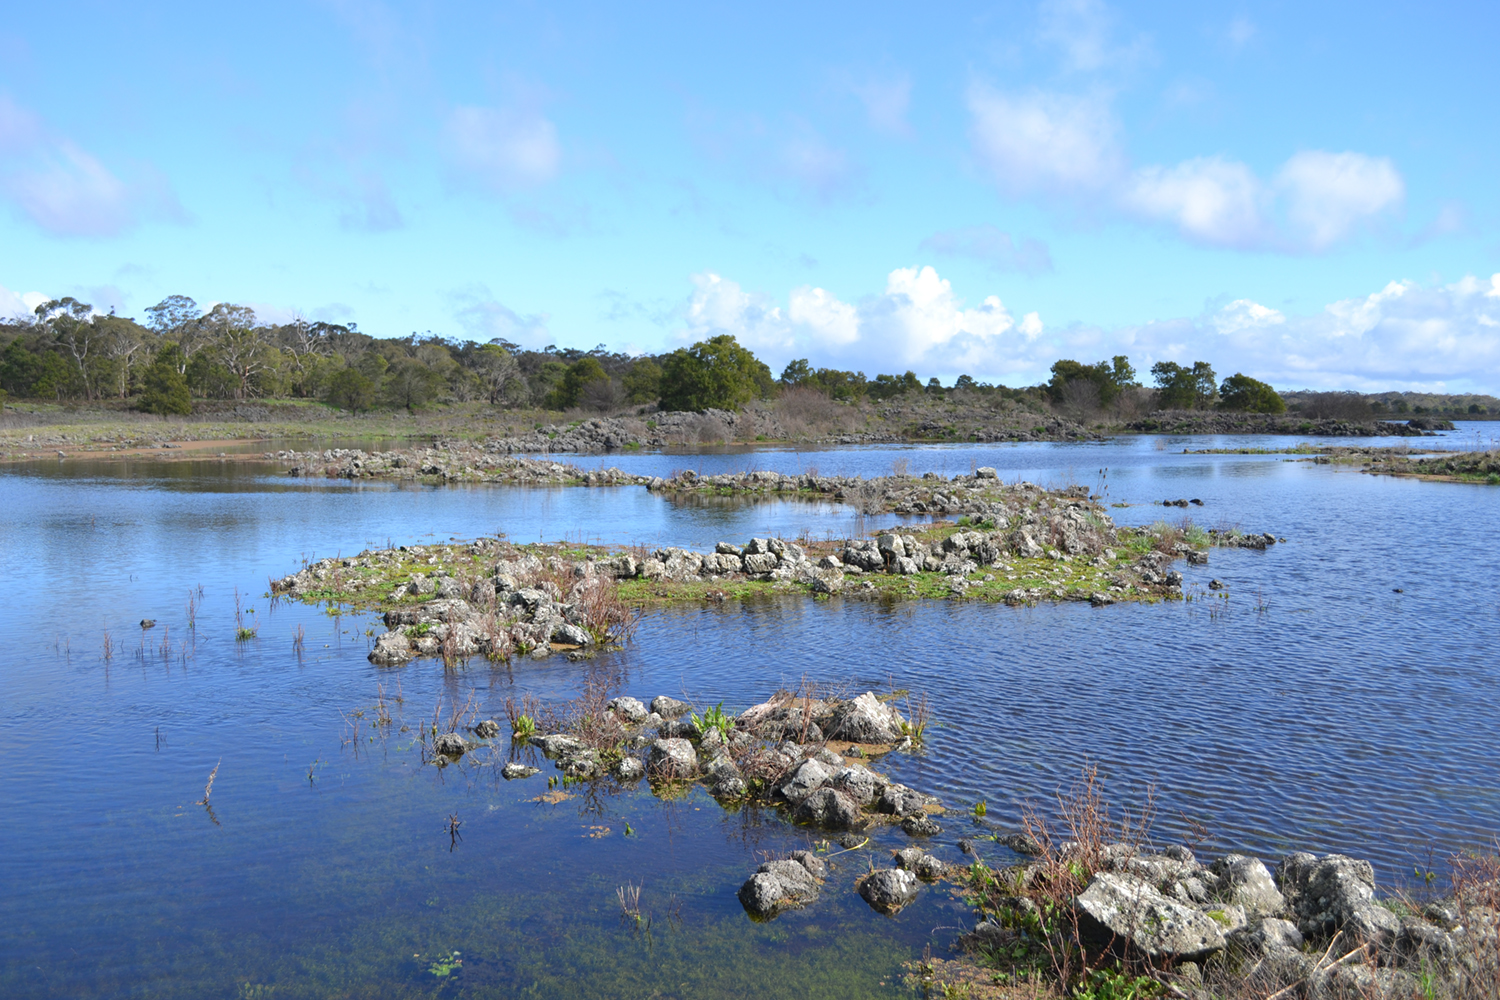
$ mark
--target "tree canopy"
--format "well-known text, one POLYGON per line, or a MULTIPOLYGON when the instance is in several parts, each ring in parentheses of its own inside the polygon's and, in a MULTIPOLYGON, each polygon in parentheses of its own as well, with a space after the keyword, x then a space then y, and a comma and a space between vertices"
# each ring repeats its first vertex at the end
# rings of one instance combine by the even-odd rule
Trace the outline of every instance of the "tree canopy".
POLYGON ((663 360, 660 386, 662 408, 668 410, 734 409, 757 397, 768 398, 775 392, 775 385, 769 368, 729 334, 722 334, 671 353, 663 360))
POLYGON ((1223 409, 1241 411, 1274 414, 1285 413, 1286 403, 1271 385, 1237 372, 1223 381, 1219 388, 1220 404, 1223 409))

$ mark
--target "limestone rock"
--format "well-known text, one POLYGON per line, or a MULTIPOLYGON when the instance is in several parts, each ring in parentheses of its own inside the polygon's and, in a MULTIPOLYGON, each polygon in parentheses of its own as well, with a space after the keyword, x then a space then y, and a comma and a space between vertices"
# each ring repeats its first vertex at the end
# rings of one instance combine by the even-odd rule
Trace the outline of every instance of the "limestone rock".
POLYGON ((1084 933, 1100 941, 1125 941, 1148 958, 1189 958, 1206 955, 1222 949, 1226 943, 1220 924, 1205 913, 1168 898, 1143 879, 1133 875, 1104 872, 1096 875, 1088 887, 1075 901, 1084 933))

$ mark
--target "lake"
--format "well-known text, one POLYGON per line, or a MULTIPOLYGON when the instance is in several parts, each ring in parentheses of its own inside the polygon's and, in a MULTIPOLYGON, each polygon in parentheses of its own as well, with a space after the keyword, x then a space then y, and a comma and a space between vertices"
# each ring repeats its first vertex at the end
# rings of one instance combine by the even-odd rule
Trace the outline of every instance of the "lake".
MULTIPOLYGON (((1103 493, 1120 523, 1182 518, 1285 536, 1267 552, 1213 550, 1208 566, 1180 566, 1195 601, 1107 607, 792 599, 652 613, 628 648, 585 663, 526 659, 446 673, 435 660, 378 670, 364 658, 381 626, 373 617, 267 601, 267 582, 310 559, 372 547, 501 533, 516 541, 572 539, 704 547, 763 534, 835 536, 896 522, 822 502, 668 500, 638 487, 530 489, 291 479, 254 463, 40 461, 0 467, 0 567, 11 646, 0 666, 0 874, 0 994, 9 997, 512 997, 906 996, 899 963, 945 950, 971 917, 940 885, 893 919, 873 913, 851 890, 868 852, 842 854, 819 903, 761 925, 747 919, 733 893, 765 854, 805 847, 818 836, 754 809, 726 812, 700 790, 666 801, 641 788, 569 788, 574 797, 547 802, 547 775, 507 783, 479 760, 440 769, 424 764, 411 731, 371 737, 378 698, 410 727, 471 698, 500 719, 506 697, 573 698, 589 676, 645 700, 661 692, 737 711, 802 678, 861 689, 925 691, 936 719, 924 752, 882 762, 894 777, 1013 829, 1026 802, 1046 807, 1088 762, 1098 765, 1117 810, 1155 805, 1155 840, 1194 843, 1200 854, 1335 850, 1371 859, 1385 885, 1443 865, 1450 852, 1490 846, 1500 827, 1496 638, 1500 638, 1500 493, 1489 487, 1390 479, 1271 455, 1183 455, 1183 448, 1288 446, 1287 439, 1140 437, 1086 444, 842 448, 576 458, 654 475, 681 469, 886 474, 900 461, 914 474, 995 466, 1006 481, 1081 482, 1103 493), (639 885, 648 928, 621 919, 617 889, 639 885), (236 599, 258 638, 236 642, 236 599), (1178 496, 1205 501, 1186 511, 1151 504, 1178 496), (1211 577, 1227 584, 1227 602, 1203 590, 1211 577), (210 810, 197 804, 215 767, 210 810)), ((954 863, 973 822, 947 817, 933 852, 954 863)), ((1467 423, 1435 444, 1452 447, 1500 429, 1467 423)), ((881 830, 876 857, 907 842, 899 830, 881 830)))

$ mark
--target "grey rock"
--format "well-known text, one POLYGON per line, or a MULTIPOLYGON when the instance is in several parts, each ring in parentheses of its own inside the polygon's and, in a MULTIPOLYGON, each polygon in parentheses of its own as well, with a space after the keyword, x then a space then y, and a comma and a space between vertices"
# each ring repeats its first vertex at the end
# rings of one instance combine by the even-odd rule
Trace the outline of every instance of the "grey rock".
POLYGON ((1383 943, 1399 929, 1399 921, 1388 911, 1374 902, 1375 882, 1373 868, 1369 862, 1335 854, 1319 857, 1299 852, 1288 856, 1278 868, 1277 879, 1288 907, 1304 936, 1323 936, 1345 928, 1365 942, 1383 943))
POLYGON ((1137 876, 1104 872, 1096 875, 1088 887, 1075 901, 1083 933, 1097 941, 1125 940, 1146 957, 1193 958, 1220 950, 1226 945, 1221 925, 1205 913, 1166 897, 1149 883, 1137 876))
POLYGON ((583 750, 563 758, 560 762, 564 775, 571 778, 580 779, 594 778, 600 776, 604 771, 598 752, 594 750, 583 750))
POLYGON ((821 880, 826 877, 827 866, 824 860, 809 850, 795 851, 790 858, 802 865, 813 877, 821 880))
POLYGON ((737 895, 744 909, 754 918, 765 919, 772 917, 783 907, 783 900, 786 894, 783 885, 773 873, 753 873, 739 889, 737 895))
POLYGON ((1277 950, 1301 950, 1304 938, 1294 923, 1285 919, 1270 917, 1250 923, 1226 936, 1230 943, 1255 955, 1268 954, 1277 950))
POLYGON ((646 767, 639 758, 634 756, 624 756, 615 766, 613 773, 618 780, 628 782, 637 781, 646 775, 646 767))
POLYGON ((1219 878, 1219 887, 1216 894, 1223 901, 1241 906, 1252 917, 1276 917, 1286 910, 1286 902, 1267 868, 1259 859, 1231 853, 1215 862, 1211 870, 1219 878))
POLYGON ((878 811, 899 816, 905 816, 922 813, 928 797, 901 784, 891 783, 881 792, 877 805, 878 811))
POLYGON ((509 762, 502 768, 501 775, 507 780, 523 779, 540 772, 538 768, 532 767, 515 762, 509 762))
POLYGON ((859 893, 871 907, 881 913, 894 914, 914 899, 920 889, 920 881, 914 872, 898 869, 882 869, 874 872, 865 877, 859 885, 859 893))
POLYGON ((846 830, 857 826, 860 821, 859 808, 847 795, 831 787, 821 787, 805 797, 796 808, 794 815, 797 821, 830 830, 846 830))
POLYGON ((696 752, 691 743, 687 739, 669 738, 656 740, 650 747, 648 761, 648 768, 653 777, 672 779, 690 778, 696 774, 698 767, 698 760, 696 752))
POLYGON ((621 696, 610 701, 606 707, 631 724, 643 723, 648 717, 647 709, 641 701, 633 697, 621 696))
POLYGON ((452 577, 444 577, 437 582, 435 589, 435 595, 441 599, 453 599, 465 597, 460 581, 452 577))
POLYGON ((762 574, 769 573, 778 568, 779 560, 774 554, 767 552, 763 554, 747 554, 743 556, 742 561, 744 572, 748 574, 762 574))
POLYGON ((923 813, 906 816, 902 821, 901 826, 903 832, 914 837, 931 837, 941 833, 942 827, 930 816, 923 813))
POLYGON ((368 654, 368 660, 375 664, 385 666, 403 664, 413 659, 415 654, 410 640, 403 634, 396 632, 386 632, 377 638, 374 649, 368 654))
POLYGON ((826 766, 815 760, 805 760, 783 781, 778 790, 781 797, 794 804, 798 804, 829 781, 831 776, 826 766))
POLYGON ((918 863, 927 853, 918 848, 911 847, 895 851, 894 858, 897 867, 906 870, 915 871, 918 863))
POLYGON ((714 758, 705 768, 706 782, 711 793, 717 798, 722 799, 741 798, 748 792, 748 787, 739 769, 727 755, 714 758))
POLYGON ((994 480, 999 478, 996 469, 992 467, 980 467, 974 472, 977 479, 987 479, 994 480))
POLYGON ((501 728, 495 720, 490 719, 481 721, 475 725, 474 730, 475 735, 482 739, 492 739, 500 735, 501 728))
POLYGON ((691 719, 677 719, 663 723, 658 729, 663 738, 694 740, 701 735, 699 728, 691 719))
POLYGON ((553 734, 533 737, 528 742, 542 750, 543 754, 549 758, 560 758, 586 750, 586 745, 576 737, 565 734, 553 734))
POLYGON ((578 646, 587 646, 593 644, 593 638, 583 627, 565 622, 554 627, 550 637, 551 641, 555 643, 578 646))
POLYGON ((851 700, 841 703, 834 709, 831 719, 824 728, 829 737, 860 743, 892 743, 901 738, 899 713, 890 705, 880 702, 873 692, 866 692, 851 700))
POLYGON ((687 703, 665 695, 660 695, 652 700, 650 707, 651 711, 665 719, 674 719, 688 712, 691 706, 687 703))
POLYGON ((878 797, 885 783, 866 767, 844 767, 832 774, 829 784, 846 795, 862 807, 871 807, 878 797))
POLYGON ((447 756, 461 756, 468 748, 467 742, 456 732, 439 734, 434 740, 433 747, 435 752, 447 756))
POLYGON ((947 871, 947 867, 941 860, 930 854, 926 854, 919 860, 915 869, 917 876, 925 881, 934 881, 943 877, 947 871))

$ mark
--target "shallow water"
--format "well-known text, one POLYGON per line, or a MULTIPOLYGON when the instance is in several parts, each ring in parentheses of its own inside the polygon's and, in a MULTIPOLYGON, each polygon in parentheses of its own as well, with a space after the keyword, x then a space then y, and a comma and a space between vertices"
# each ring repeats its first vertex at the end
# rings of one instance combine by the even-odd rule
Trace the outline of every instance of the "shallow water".
MULTIPOLYGON (((754 534, 847 533, 859 520, 841 508, 793 502, 675 504, 639 489, 438 488, 288 479, 254 467, 218 462, 99 464, 54 460, 0 471, 0 570, 12 648, 0 667, 0 879, 0 996, 742 996, 746 982, 769 996, 899 995, 899 962, 945 947, 967 915, 938 889, 892 920, 872 914, 849 888, 864 855, 847 854, 817 906, 763 925, 747 921, 733 893, 763 851, 791 850, 812 838, 770 816, 725 813, 702 793, 664 803, 643 790, 604 789, 555 804, 539 802, 549 773, 507 784, 479 760, 440 770, 422 764, 409 731, 370 739, 378 686, 408 726, 473 693, 491 716, 508 696, 572 697, 586 668, 556 658, 446 674, 432 662, 379 671, 366 662, 372 619, 265 601, 266 581, 309 558, 386 544, 506 531, 514 540, 582 538, 705 546, 754 534), (616 889, 639 884, 649 932, 621 919, 616 889), (465 964, 447 978, 432 974, 433 957, 458 949, 465 964), (259 638, 237 644, 234 593, 259 638), (216 763, 211 812, 196 804, 216 763), (186 627, 189 590, 197 602, 195 631, 186 627)), ((984 798, 992 820, 1011 826, 1023 801, 1044 802, 1087 761, 1099 763, 1114 802, 1139 810, 1154 782, 1158 840, 1201 839, 1201 851, 1341 850, 1373 859, 1384 882, 1500 833, 1496 686, 1498 493, 1490 488, 1386 479, 1270 456, 1181 455, 1205 439, 1132 439, 1109 445, 855 449, 818 455, 820 469, 992 465, 1007 477, 1103 486, 1122 522, 1184 516, 1145 502, 1184 495, 1206 501, 1191 517, 1285 535, 1269 552, 1213 552, 1210 566, 1183 569, 1198 600, 1153 607, 1036 607, 798 599, 653 614, 630 647, 589 666, 638 696, 673 693, 738 709, 797 679, 927 691, 937 718, 925 756, 890 761, 893 774, 963 807, 984 798), (1200 591, 1211 575, 1229 584, 1228 602, 1200 591)), ((951 861, 970 824, 951 817, 935 851, 951 861)), ((796 453, 757 454, 759 469, 796 453)))

